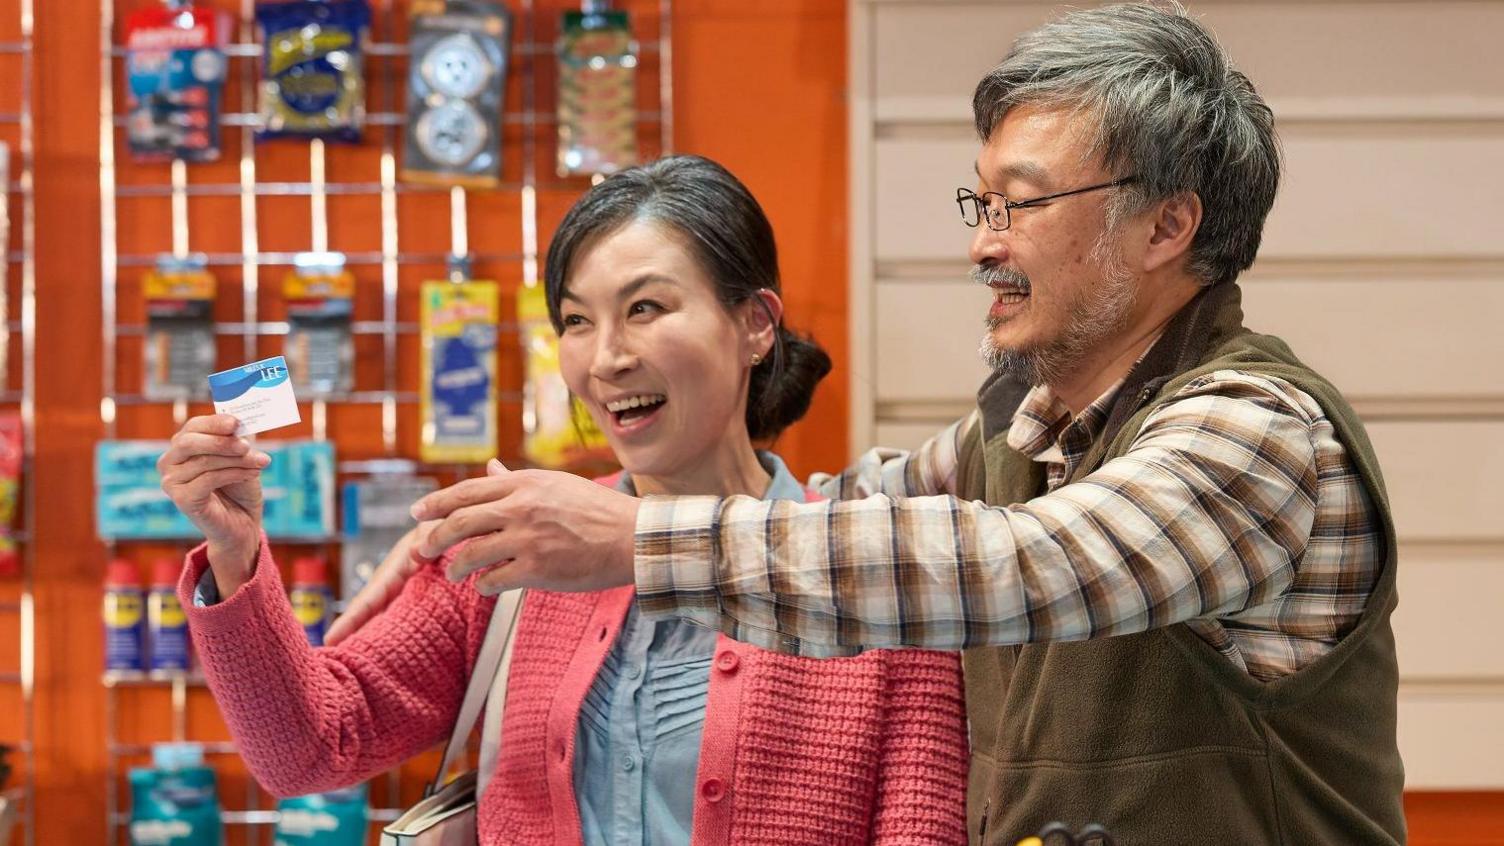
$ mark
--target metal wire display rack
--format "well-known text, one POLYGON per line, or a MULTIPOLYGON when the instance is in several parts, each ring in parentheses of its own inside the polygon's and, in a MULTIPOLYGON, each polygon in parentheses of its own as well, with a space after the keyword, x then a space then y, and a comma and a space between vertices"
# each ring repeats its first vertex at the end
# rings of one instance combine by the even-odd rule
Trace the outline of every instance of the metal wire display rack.
MULTIPOLYGON (((267 249, 261 237, 265 203, 308 200, 308 251, 323 252, 331 248, 330 204, 357 197, 378 203, 377 248, 344 251, 359 285, 380 287, 378 314, 358 314, 351 328, 358 344, 379 345, 380 377, 348 394, 307 403, 312 438, 331 439, 330 413, 347 407, 379 410, 380 452, 338 463, 342 475, 405 459, 401 445, 416 427, 417 391, 404 383, 398 352, 419 333, 414 320, 398 318, 411 291, 404 281, 424 267, 441 266, 451 256, 471 256, 480 276, 518 287, 539 280, 540 193, 566 200, 589 186, 588 179, 540 179, 540 155, 555 129, 545 64, 554 61, 550 24, 568 5, 526 0, 511 5, 515 23, 509 73, 515 91, 501 121, 507 149, 500 186, 482 191, 398 182, 398 143, 405 116, 399 111, 408 49, 396 36, 406 16, 405 0, 372 0, 374 25, 367 49, 367 114, 364 147, 381 151, 375 171, 330 178, 348 147, 307 141, 308 179, 259 180, 262 153, 256 142, 256 83, 261 53, 254 26, 255 0, 218 0, 239 15, 236 39, 226 50, 231 65, 223 125, 226 155, 238 160, 235 180, 194 180, 195 167, 181 161, 136 172, 124 155, 119 22, 130 9, 158 0, 100 0, 101 83, 100 129, 103 345, 101 416, 106 435, 165 438, 171 430, 142 431, 141 419, 125 419, 135 410, 166 418, 157 406, 169 409, 173 428, 185 421, 198 403, 149 399, 121 363, 145 335, 145 324, 122 319, 121 289, 128 275, 154 263, 157 253, 134 248, 122 225, 121 202, 169 201, 172 254, 188 255, 191 231, 203 232, 205 221, 189 212, 194 202, 235 202, 239 220, 234 249, 203 253, 207 266, 239 271, 238 318, 216 323, 227 366, 273 353, 266 344, 289 331, 286 320, 264 319, 262 280, 267 269, 290 265, 294 252, 267 249), (434 198, 448 193, 449 252, 399 248, 405 203, 434 198), (515 197, 520 210, 516 242, 470 253, 471 215, 486 226, 484 198, 515 197)), ((196 737, 189 724, 192 700, 204 696, 202 676, 196 673, 109 672, 104 674, 109 780, 106 793, 109 844, 125 843, 130 816, 121 795, 125 767, 149 754, 150 743, 122 739, 121 715, 131 696, 165 693, 170 711, 170 735, 149 740, 202 740, 207 759, 216 766, 237 756, 232 741, 196 737)), ((627 0, 639 34, 643 82, 656 64, 656 87, 640 83, 639 137, 645 158, 671 150, 673 130, 671 0, 627 0)), ((232 843, 270 843, 277 815, 253 780, 247 779, 241 795, 221 794, 232 843)), ((396 771, 373 782, 372 823, 395 819, 403 786, 396 771), (377 781, 383 784, 385 802, 377 802, 377 781)), ((412 465, 426 473, 455 478, 470 468, 412 465)), ((500 393, 503 405, 521 406, 521 384, 500 393)), ((212 226, 215 243, 225 242, 226 222, 215 219, 212 226)), ((516 323, 502 321, 501 338, 516 337, 516 323)))

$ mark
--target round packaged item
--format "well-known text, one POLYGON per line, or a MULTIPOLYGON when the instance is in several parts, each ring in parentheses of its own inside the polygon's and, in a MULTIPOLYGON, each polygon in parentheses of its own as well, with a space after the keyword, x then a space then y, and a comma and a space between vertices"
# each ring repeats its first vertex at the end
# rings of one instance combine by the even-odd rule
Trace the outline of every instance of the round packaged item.
POLYGON ((423 78, 437 93, 453 98, 472 99, 483 91, 495 69, 482 46, 466 33, 456 33, 438 40, 424 55, 420 67, 423 78))
POLYGON ((489 137, 490 130, 480 112, 466 100, 451 100, 424 113, 415 126, 415 137, 424 155, 439 164, 450 167, 457 167, 468 163, 483 150, 489 137))

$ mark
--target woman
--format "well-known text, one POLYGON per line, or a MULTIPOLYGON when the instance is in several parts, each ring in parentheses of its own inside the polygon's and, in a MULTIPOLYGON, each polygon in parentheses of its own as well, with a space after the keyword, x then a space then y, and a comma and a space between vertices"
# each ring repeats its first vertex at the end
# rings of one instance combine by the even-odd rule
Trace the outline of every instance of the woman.
MULTIPOLYGON (((479 807, 482 843, 695 844, 963 843, 966 759, 961 683, 956 656, 924 651, 874 651, 855 658, 816 660, 766 653, 681 621, 655 621, 638 616, 630 587, 589 594, 528 593, 515 642, 499 760, 479 807)), ((775 455, 753 449, 802 416, 830 361, 816 345, 783 329, 774 235, 759 205, 733 176, 709 160, 681 155, 618 174, 588 191, 567 215, 550 247, 545 284, 565 380, 602 428, 625 472, 601 482, 635 494, 740 494, 801 500, 807 495, 775 455)), ((191 555, 180 589, 206 675, 248 763, 262 784, 279 795, 315 792, 361 781, 438 742, 450 732, 494 602, 474 590, 474 574, 457 585, 444 578, 454 550, 413 574, 395 603, 335 648, 310 649, 296 624, 259 524, 259 475, 268 458, 233 436, 234 420, 217 415, 188 421, 161 460, 164 489, 207 537, 191 555)))

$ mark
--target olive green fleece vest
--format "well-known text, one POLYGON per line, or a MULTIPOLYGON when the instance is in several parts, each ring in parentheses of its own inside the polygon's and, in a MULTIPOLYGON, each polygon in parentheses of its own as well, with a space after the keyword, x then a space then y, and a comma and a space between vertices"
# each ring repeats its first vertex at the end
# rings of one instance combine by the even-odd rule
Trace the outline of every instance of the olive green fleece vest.
MULTIPOLYGON (((1385 558, 1382 575, 1357 626, 1330 653, 1288 677, 1262 684, 1239 669, 1182 624, 1138 634, 1081 642, 974 648, 964 654, 966 689, 973 752, 968 801, 972 842, 1009 845, 1056 819, 1074 827, 1100 821, 1129 846, 1172 844, 1393 844, 1406 840, 1401 801, 1403 769, 1396 745, 1397 664, 1390 616, 1396 604, 1394 529, 1377 461, 1360 421, 1336 389, 1299 362, 1282 341, 1243 329, 1239 288, 1231 284, 1205 290, 1182 311, 1126 380, 1102 433, 1070 480, 1074 481, 1127 450, 1148 415, 1190 380, 1215 370, 1232 369, 1285 379, 1314 398, 1329 417, 1379 512, 1385 558)), ((1027 387, 997 375, 979 393, 983 422, 961 450, 959 483, 962 496, 1000 506, 1025 501, 1044 491, 1043 466, 1007 446, 1006 433, 1027 387)))

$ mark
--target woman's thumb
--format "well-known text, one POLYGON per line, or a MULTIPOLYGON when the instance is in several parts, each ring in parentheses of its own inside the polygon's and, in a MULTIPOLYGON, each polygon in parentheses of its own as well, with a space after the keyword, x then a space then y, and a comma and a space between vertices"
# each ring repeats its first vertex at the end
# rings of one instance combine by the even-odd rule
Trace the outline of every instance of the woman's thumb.
POLYGON ((492 476, 503 475, 510 472, 499 459, 493 458, 486 463, 487 475, 492 476))

